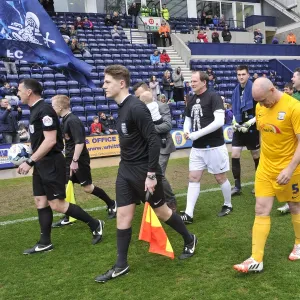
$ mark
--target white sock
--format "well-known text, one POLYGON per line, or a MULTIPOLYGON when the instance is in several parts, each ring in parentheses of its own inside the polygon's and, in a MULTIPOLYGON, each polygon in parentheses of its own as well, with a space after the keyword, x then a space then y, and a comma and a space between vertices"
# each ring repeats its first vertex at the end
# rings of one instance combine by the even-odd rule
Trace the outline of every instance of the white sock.
POLYGON ((187 214, 191 217, 193 217, 193 211, 200 193, 200 182, 189 182, 188 190, 187 195, 187 204, 185 212, 187 214))
POLYGON ((231 185, 228 179, 221 185, 222 194, 223 192, 224 201, 224 205, 229 206, 227 207, 232 207, 231 198, 231 185))

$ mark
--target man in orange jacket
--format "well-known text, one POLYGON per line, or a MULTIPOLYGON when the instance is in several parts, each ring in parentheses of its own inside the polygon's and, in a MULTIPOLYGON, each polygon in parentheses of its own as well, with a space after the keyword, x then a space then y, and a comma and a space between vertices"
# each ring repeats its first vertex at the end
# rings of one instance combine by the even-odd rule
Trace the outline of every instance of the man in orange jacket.
POLYGON ((170 47, 171 45, 170 28, 166 23, 165 21, 162 21, 161 26, 160 26, 158 31, 160 36, 161 37, 163 42, 163 46, 166 47, 166 38, 168 38, 170 47))
POLYGON ((296 44, 296 36, 291 32, 290 32, 287 37, 287 43, 290 44, 296 44))

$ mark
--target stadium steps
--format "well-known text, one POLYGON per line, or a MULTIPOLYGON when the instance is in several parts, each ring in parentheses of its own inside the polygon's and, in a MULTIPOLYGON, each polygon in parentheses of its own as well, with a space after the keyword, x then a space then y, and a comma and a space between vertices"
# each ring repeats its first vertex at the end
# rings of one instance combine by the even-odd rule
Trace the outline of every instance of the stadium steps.
POLYGON ((175 69, 178 67, 180 67, 182 71, 183 76, 185 81, 190 81, 192 72, 191 73, 190 69, 182 59, 178 53, 174 50, 173 46, 169 47, 158 47, 158 49, 162 52, 163 49, 166 49, 167 54, 170 56, 170 64, 173 69, 175 69))
POLYGON ((131 29, 131 36, 130 35, 130 28, 123 28, 123 30, 129 41, 133 44, 147 44, 147 38, 142 35, 139 31, 138 29, 131 29), (132 41, 131 38, 131 37, 132 37, 132 41))

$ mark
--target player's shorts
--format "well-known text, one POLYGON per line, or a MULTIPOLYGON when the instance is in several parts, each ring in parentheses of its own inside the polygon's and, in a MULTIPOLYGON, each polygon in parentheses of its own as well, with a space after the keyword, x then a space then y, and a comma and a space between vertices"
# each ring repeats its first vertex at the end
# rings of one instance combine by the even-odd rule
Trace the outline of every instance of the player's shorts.
POLYGON ((56 199, 65 199, 65 176, 66 172, 65 159, 62 153, 55 153, 57 154, 50 155, 43 158, 35 164, 33 172, 33 192, 34 196, 46 196, 49 201, 56 199))
POLYGON ((260 147, 260 143, 259 132, 255 127, 252 131, 251 128, 247 133, 243 133, 238 131, 233 132, 232 147, 247 147, 248 150, 258 150, 260 147))
POLYGON ((78 169, 75 174, 73 171, 71 178, 70 175, 70 165, 72 162, 72 158, 66 158, 66 181, 67 183, 69 179, 70 180, 74 183, 80 184, 82 186, 86 186, 92 184, 92 179, 90 165, 90 159, 87 155, 87 157, 81 157, 78 161, 78 169))
POLYGON ((273 177, 268 174, 263 173, 257 170, 255 178, 255 197, 272 197, 276 196, 277 200, 280 202, 300 202, 300 195, 299 191, 300 185, 300 174, 295 175, 290 179, 289 183, 285 185, 281 185, 277 184, 276 179, 277 175, 273 177))
MULTIPOLYGON (((138 165, 134 165, 126 163, 121 161, 119 167, 118 173, 116 181, 116 197, 117 207, 121 207, 133 204, 139 205, 140 203, 145 201, 146 192, 144 191, 145 187, 145 182, 147 175, 148 168, 148 164, 143 163, 138 165)), ((161 172, 156 172, 157 181, 157 185, 155 186, 155 190, 153 194, 148 201, 152 208, 157 208, 161 206, 165 203, 165 199, 162 182, 162 177, 161 172)), ((158 165, 158 170, 160 169, 158 165)))
POLYGON ((189 171, 201 171, 207 169, 209 173, 214 174, 220 174, 226 172, 230 170, 229 157, 226 145, 225 144, 218 147, 205 149, 193 148, 191 150, 189 160, 189 171))

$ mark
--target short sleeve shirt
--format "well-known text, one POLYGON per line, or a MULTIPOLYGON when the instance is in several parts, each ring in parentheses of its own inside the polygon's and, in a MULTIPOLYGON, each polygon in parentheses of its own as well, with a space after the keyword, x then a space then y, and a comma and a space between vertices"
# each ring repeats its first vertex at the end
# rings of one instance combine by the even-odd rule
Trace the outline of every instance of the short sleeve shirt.
MULTIPOLYGON (((221 97, 217 94, 208 90, 200 95, 194 95, 189 98, 187 105, 186 112, 186 116, 191 118, 192 122, 192 131, 194 132, 199 130, 207 126, 214 121, 214 112, 217 110, 224 110, 224 105, 221 97)), ((222 127, 215 131, 200 138, 194 141, 193 142, 193 148, 208 148, 217 147, 224 144, 223 128, 222 127)))
POLYGON ((46 157, 54 153, 62 152, 64 147, 60 125, 58 117, 52 106, 46 103, 42 100, 41 99, 30 108, 30 120, 29 129, 32 151, 33 149, 33 153, 38 149, 44 140, 44 131, 52 131, 56 130, 56 143, 53 147, 47 154, 46 157))

